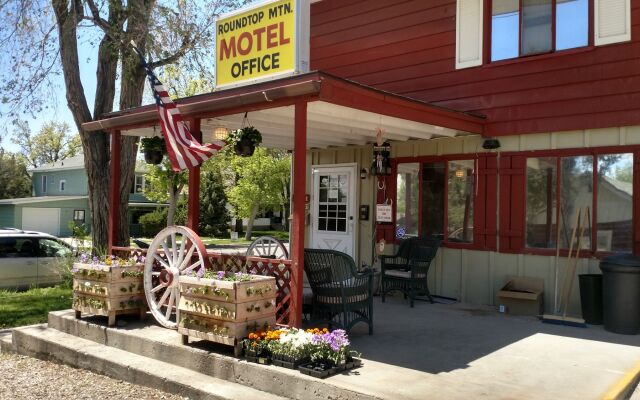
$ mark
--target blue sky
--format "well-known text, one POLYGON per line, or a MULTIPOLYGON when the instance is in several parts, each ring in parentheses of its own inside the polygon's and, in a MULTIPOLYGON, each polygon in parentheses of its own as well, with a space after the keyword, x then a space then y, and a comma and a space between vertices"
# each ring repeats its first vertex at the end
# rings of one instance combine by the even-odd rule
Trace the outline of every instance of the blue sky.
MULTIPOLYGON (((68 122, 72 132, 76 130, 74 121, 71 112, 67 106, 63 76, 61 74, 51 78, 55 88, 56 97, 51 98, 51 103, 49 108, 37 114, 35 118, 29 115, 24 115, 23 119, 28 121, 32 132, 37 133, 42 126, 47 121, 68 122)), ((78 47, 81 78, 85 94, 90 110, 93 111, 93 106, 95 97, 96 75, 96 67, 97 47, 94 48, 88 41, 81 40, 78 47)), ((6 131, 2 130, 0 146, 9 151, 18 151, 17 146, 12 143, 11 138, 13 131, 13 127, 8 118, 0 117, 0 123, 6 127, 6 131)))

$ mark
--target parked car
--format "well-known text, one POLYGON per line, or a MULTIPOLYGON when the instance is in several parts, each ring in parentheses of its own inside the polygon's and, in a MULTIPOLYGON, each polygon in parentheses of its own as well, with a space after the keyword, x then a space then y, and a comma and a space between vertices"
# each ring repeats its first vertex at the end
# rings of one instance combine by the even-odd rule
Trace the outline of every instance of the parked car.
POLYGON ((0 288, 12 288, 20 289, 35 286, 50 286, 61 282, 60 264, 75 253, 73 248, 59 238, 45 233, 32 231, 25 231, 13 228, 0 228, 0 288))

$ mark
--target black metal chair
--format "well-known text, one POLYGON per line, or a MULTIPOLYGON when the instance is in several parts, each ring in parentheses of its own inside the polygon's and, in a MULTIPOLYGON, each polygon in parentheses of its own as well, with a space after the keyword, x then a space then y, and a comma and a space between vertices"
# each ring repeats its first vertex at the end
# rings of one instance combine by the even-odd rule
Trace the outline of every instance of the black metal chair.
POLYGON ((373 332, 373 271, 358 273, 353 259, 347 254, 333 250, 313 249, 305 249, 304 256, 304 266, 313 294, 311 316, 312 322, 325 322, 332 326, 337 326, 344 329, 348 332, 355 324, 362 321, 368 324, 370 336, 373 332))
POLYGON ((438 250, 441 240, 434 237, 426 237, 424 238, 409 238, 401 243, 397 253, 392 256, 380 256, 381 264, 381 297, 383 303, 387 293, 395 290, 403 292, 406 300, 408 296, 410 300, 410 306, 414 307, 415 296, 426 295, 430 302, 433 303, 433 299, 428 289, 427 278, 430 265, 438 250))

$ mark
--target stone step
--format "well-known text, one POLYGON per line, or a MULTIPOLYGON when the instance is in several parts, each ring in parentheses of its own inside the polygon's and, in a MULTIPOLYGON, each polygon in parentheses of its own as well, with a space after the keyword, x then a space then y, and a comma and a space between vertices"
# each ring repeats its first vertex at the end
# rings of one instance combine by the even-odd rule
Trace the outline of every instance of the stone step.
POLYGON ((15 349, 12 340, 12 330, 0 330, 0 353, 15 353, 15 349))
POLYGON ((232 347, 214 344, 209 342, 192 340, 188 345, 181 344, 181 336, 176 331, 157 326, 149 314, 146 321, 140 322, 132 318, 122 320, 127 321, 125 326, 117 328, 106 327, 106 319, 99 317, 85 317, 77 320, 72 310, 50 312, 47 327, 84 339, 201 373, 216 378, 240 384, 275 395, 299 400, 323 400, 329 398, 344 400, 371 400, 380 398, 371 391, 364 393, 359 388, 357 392, 348 383, 338 382, 330 378, 324 380, 313 378, 296 371, 284 368, 261 365, 234 358, 232 347))
POLYGON ((59 362, 132 383, 195 399, 231 400, 236 399, 258 399, 273 400, 285 398, 257 390, 243 385, 220 379, 170 363, 163 362, 81 338, 50 328, 44 325, 14 329, 13 333, 18 354, 59 362))

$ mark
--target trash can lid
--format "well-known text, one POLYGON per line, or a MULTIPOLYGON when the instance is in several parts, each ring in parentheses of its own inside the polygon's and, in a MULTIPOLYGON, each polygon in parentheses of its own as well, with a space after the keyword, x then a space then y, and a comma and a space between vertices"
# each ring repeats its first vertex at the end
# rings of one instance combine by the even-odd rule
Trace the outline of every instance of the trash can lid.
POLYGON ((601 260, 600 265, 601 270, 606 271, 627 272, 636 273, 640 273, 640 257, 629 254, 614 254, 616 255, 607 256, 601 260))

